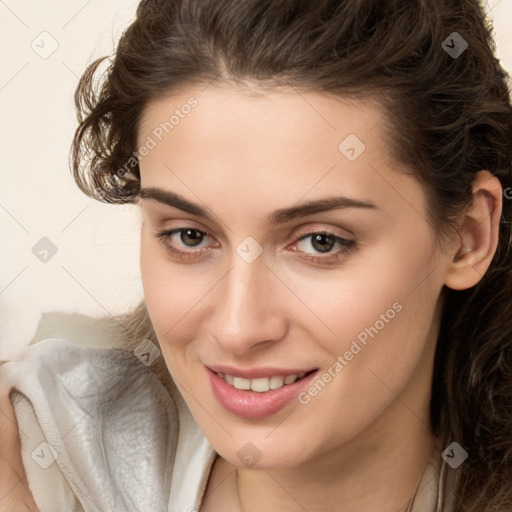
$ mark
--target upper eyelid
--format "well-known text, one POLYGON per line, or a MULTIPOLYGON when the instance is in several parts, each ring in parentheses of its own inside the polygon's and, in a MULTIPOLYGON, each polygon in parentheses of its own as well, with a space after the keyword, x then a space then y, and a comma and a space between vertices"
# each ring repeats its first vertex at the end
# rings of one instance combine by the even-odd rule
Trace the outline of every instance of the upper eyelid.
MULTIPOLYGON (((347 236, 336 233, 334 229, 322 228, 315 229, 313 228, 309 228, 307 229, 295 229, 292 231, 299 231, 295 234, 295 238, 297 239, 309 236, 316 234, 326 234, 334 236, 340 238, 347 238, 347 236)), ((193 229, 201 232, 212 238, 218 238, 211 234, 209 229, 200 227, 197 227, 193 225, 182 225, 177 227, 172 227, 157 229, 157 233, 166 233, 164 232, 173 233, 183 231, 187 229, 193 229)), ((193 222, 192 220, 187 222, 193 222)))
POLYGON ((337 238, 345 239, 349 239, 347 236, 341 235, 331 230, 308 230, 302 234, 296 234, 295 237, 298 240, 306 237, 315 235, 320 234, 331 236, 337 238))
MULTIPOLYGON (((191 229, 199 231, 214 239, 218 238, 211 234, 211 230, 201 225, 196 221, 188 219, 175 219, 174 221, 179 223, 179 225, 173 226, 169 226, 161 225, 153 227, 153 231, 157 234, 155 235, 166 233, 174 233, 186 230, 187 229, 191 229)), ((165 222, 160 223, 165 225, 165 222)))
POLYGON ((319 228, 317 229, 308 227, 308 228, 294 230, 294 237, 296 241, 303 238, 309 236, 316 234, 325 234, 333 236, 337 238, 348 240, 355 240, 355 235, 346 229, 339 227, 337 229, 333 228, 319 228), (343 230, 343 233, 338 232, 343 230))
POLYGON ((174 235, 182 231, 189 229, 195 230, 200 232, 207 236, 209 238, 213 240, 217 241, 217 239, 207 231, 203 229, 198 228, 191 226, 185 226, 187 227, 170 228, 157 231, 156 236, 164 236, 166 233, 169 237, 170 236, 174 235))

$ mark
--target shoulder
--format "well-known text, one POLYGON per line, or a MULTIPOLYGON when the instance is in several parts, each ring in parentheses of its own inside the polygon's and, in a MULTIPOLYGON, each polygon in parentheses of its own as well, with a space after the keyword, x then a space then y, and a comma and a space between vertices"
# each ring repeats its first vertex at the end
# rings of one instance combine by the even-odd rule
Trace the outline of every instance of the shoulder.
POLYGON ((155 430, 150 425, 171 424, 178 422, 178 413, 173 397, 153 371, 131 352, 120 349, 102 349, 79 346, 59 338, 49 338, 32 345, 20 361, 6 363, 0 367, 0 379, 28 399, 33 407, 40 423, 46 426, 66 428, 80 423, 82 429, 96 429, 101 427, 103 434, 109 432, 109 427, 113 428, 115 433, 126 431, 134 432, 148 426, 148 432, 155 430))
MULTIPOLYGON (((49 338, 32 345, 20 361, 6 363, 0 369, 0 375, 8 384, 27 396, 41 401, 38 405, 48 405, 50 400, 53 405, 67 405, 71 402, 80 402, 89 411, 95 410, 101 414, 107 411, 103 408, 97 409, 96 405, 113 407, 111 400, 129 398, 131 410, 139 404, 147 409, 156 404, 158 399, 169 400, 170 396, 156 375, 131 352, 119 349, 102 349, 79 346, 59 338, 49 338)), ((117 408, 125 405, 123 401, 116 403, 117 408)))
POLYGON ((58 338, 50 338, 37 343, 30 348, 22 360, 4 364, 0 369, 0 376, 15 392, 20 404, 15 406, 20 432, 25 429, 38 434, 22 440, 22 453, 30 483, 38 503, 37 489, 42 491, 49 472, 35 466, 33 453, 42 446, 49 450, 51 469, 60 471, 69 486, 81 502, 93 498, 96 505, 108 510, 115 508, 116 503, 129 502, 140 505, 133 510, 144 510, 144 503, 155 505, 155 510, 163 509, 163 503, 157 502, 168 495, 170 476, 173 466, 178 433, 178 413, 173 398, 153 372, 132 353, 124 350, 89 348, 78 346, 58 338))

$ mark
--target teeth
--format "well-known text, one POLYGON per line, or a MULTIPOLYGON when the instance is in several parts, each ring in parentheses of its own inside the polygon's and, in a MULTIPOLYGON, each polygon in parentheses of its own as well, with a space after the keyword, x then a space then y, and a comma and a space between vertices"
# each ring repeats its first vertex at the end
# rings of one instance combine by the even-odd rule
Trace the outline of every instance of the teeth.
POLYGON ((260 392, 264 392, 269 391, 270 387, 270 379, 268 378, 254 378, 256 379, 251 379, 250 383, 250 387, 252 391, 260 392))
POLYGON ((284 384, 290 384, 296 381, 297 375, 289 375, 284 378, 284 384))
POLYGON ((250 390, 251 388, 251 380, 249 379, 242 378, 238 377, 234 377, 234 387, 241 390, 250 390))
POLYGON ((273 389, 278 389, 286 385, 294 383, 298 379, 304 377, 305 373, 289 375, 285 377, 281 376, 273 376, 269 378, 264 377, 262 378, 247 379, 226 374, 217 371, 217 375, 225 380, 229 384, 234 387, 241 390, 251 390, 257 392, 266 392, 273 389))
POLYGON ((283 386, 284 384, 284 377, 280 376, 274 376, 269 379, 269 385, 270 389, 277 389, 283 386))

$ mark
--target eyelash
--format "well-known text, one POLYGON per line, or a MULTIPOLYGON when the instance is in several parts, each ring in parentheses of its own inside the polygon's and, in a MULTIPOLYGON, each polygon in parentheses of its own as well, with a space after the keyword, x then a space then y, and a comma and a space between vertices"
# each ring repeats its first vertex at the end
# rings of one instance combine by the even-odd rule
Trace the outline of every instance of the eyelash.
MULTIPOLYGON (((314 263, 328 264, 337 262, 340 258, 348 255, 357 250, 358 246, 355 240, 351 240, 340 237, 328 231, 321 230, 307 233, 298 237, 293 244, 296 244, 308 238, 318 235, 325 235, 333 238, 334 243, 342 246, 342 249, 334 252, 329 252, 324 256, 317 256, 307 253, 303 253, 301 257, 314 263)), ((169 240, 173 235, 188 230, 193 230, 207 237, 212 238, 209 234, 204 231, 190 227, 183 227, 170 230, 165 230, 158 232, 155 236, 173 255, 177 256, 180 260, 196 258, 211 250, 211 248, 206 248, 187 250, 182 250, 178 249, 171 244, 169 240)))
POLYGON ((354 252, 358 247, 356 241, 347 239, 336 235, 328 231, 323 230, 319 231, 315 231, 302 235, 293 243, 294 245, 302 241, 317 235, 325 235, 331 237, 333 240, 335 245, 341 246, 341 248, 332 252, 326 252, 324 256, 317 256, 313 254, 303 252, 301 258, 305 259, 314 263, 330 264, 338 262, 340 258, 344 257, 354 252))
POLYGON ((158 240, 173 254, 181 260, 185 259, 189 259, 197 257, 202 253, 204 253, 210 250, 210 248, 206 249, 194 249, 186 251, 179 250, 171 244, 169 240, 172 235, 188 230, 192 230, 202 234, 211 238, 213 238, 205 232, 196 228, 188 227, 179 228, 170 230, 164 230, 160 232, 155 235, 158 240))

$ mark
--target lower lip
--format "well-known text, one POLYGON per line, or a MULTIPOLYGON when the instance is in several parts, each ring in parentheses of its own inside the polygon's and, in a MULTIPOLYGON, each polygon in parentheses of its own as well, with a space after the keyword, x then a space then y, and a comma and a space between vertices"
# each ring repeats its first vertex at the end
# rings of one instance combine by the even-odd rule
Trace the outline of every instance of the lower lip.
POLYGON ((260 419, 269 416, 278 412, 296 398, 303 388, 307 387, 316 374, 317 370, 293 383, 285 385, 281 388, 267 391, 262 393, 248 390, 240 390, 228 384, 224 379, 220 377, 214 372, 208 369, 209 378, 214 395, 223 407, 228 411, 238 416, 250 419, 260 419))

